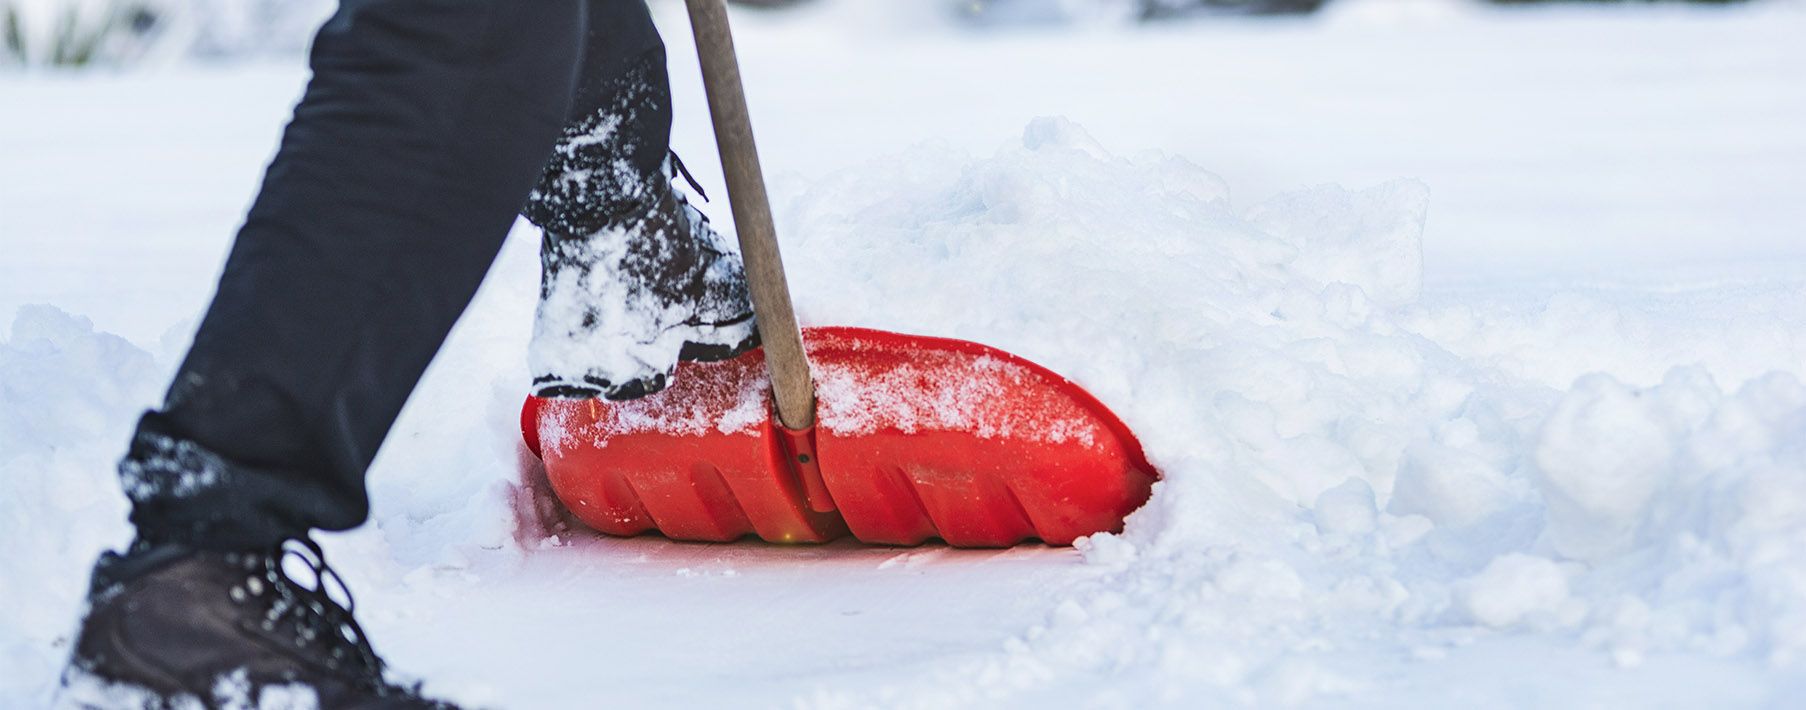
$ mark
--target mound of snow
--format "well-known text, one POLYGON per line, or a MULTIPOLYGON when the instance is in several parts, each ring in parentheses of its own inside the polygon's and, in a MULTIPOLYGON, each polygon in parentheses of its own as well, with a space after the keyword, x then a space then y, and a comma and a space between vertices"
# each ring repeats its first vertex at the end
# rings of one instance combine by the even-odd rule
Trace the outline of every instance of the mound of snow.
POLYGON ((155 398, 163 374, 151 356, 119 337, 95 332, 89 320, 38 304, 19 309, 6 339, 0 342, 0 538, 12 548, 0 562, 0 666, 20 672, 0 673, 0 697, 35 697, 27 706, 48 706, 46 678, 54 678, 62 661, 59 640, 67 632, 85 593, 87 567, 101 549, 130 539, 125 520, 126 502, 113 471, 138 413, 155 398))
POLYGON ((1569 604, 1569 590, 1566 578, 1560 566, 1548 559, 1519 553, 1512 553, 1495 558, 1482 572, 1456 585, 1460 606, 1478 623, 1497 628, 1505 628, 1538 616, 1551 616, 1567 610, 1569 616, 1578 609, 1569 604))
MULTIPOLYGON (((1600 702, 1699 700, 1718 690, 1662 680, 1717 677, 1740 704, 1776 704, 1806 666, 1806 388, 1799 383, 1806 346, 1797 282, 1663 293, 1574 289, 1498 297, 1424 293, 1420 247, 1429 190, 1410 180, 1357 189, 1321 185, 1241 208, 1222 180, 1183 159, 1154 153, 1120 156, 1067 120, 1048 118, 988 157, 927 146, 804 185, 778 185, 780 230, 804 323, 864 326, 981 341, 1035 360, 1089 388, 1135 430, 1164 479, 1124 532, 1081 540, 1086 569, 1052 590, 1043 620, 988 653, 961 653, 917 667, 829 679, 803 705, 1092 704, 1439 704, 1455 692, 1500 699, 1523 674, 1548 674, 1525 704, 1567 700, 1604 672, 1633 673, 1600 702), (1621 694, 1647 681, 1650 695, 1621 694)), ((510 611, 467 614, 458 597, 477 591, 530 606, 554 599, 560 619, 605 626, 621 612, 565 578, 509 589, 509 566, 559 539, 542 539, 518 477, 528 466, 517 429, 537 271, 534 234, 518 233, 399 421, 372 474, 373 524, 328 542, 379 634, 425 619, 467 621, 498 638, 510 630, 510 611)), ((34 551, 0 557, 0 664, 0 697, 44 699, 93 553, 129 535, 112 468, 136 412, 154 399, 170 364, 51 307, 22 310, 0 352, 0 534, 34 551)), ((950 595, 888 602, 932 608, 1008 603, 950 595)), ((454 676, 433 686, 465 700, 506 702, 454 676)), ((411 650, 441 668, 456 666, 421 633, 411 650)), ((627 611, 678 618, 684 610, 653 606, 627 611)), ((638 585, 671 584, 640 571, 638 585)), ((720 603, 742 604, 726 586, 720 603)))
MULTIPOLYGON (((1179 697, 1265 705, 1356 693, 1364 654, 1443 658, 1490 634, 1519 634, 1598 650, 1626 663, 1658 651, 1792 663, 1806 637, 1806 563, 1798 552, 1806 526, 1806 400, 1793 374, 1771 373, 1725 395, 1703 367, 1674 369, 1660 386, 1645 390, 1604 375, 1588 375, 1564 390, 1440 345, 1432 335, 1449 332, 1470 353, 1492 314, 1463 304, 1422 304, 1421 242, 1429 191, 1409 180, 1358 190, 1321 185, 1238 210, 1220 179, 1181 160, 1158 155, 1116 156, 1064 119, 1038 119, 1018 143, 980 160, 926 148, 836 176, 800 194, 782 214, 807 318, 984 340, 1041 362, 1085 385, 1126 418, 1166 477, 1124 533, 1082 541, 1088 559, 1110 571, 1000 653, 876 695, 903 704, 1085 697, 1132 703, 1179 697), (1114 677, 1105 695, 1089 679, 1114 677)), ((1520 331, 1547 332, 1561 310, 1510 314, 1520 331)), ((1771 320, 1719 335, 1765 337, 1784 325, 1771 320)), ((1587 332, 1543 347, 1586 346, 1587 332)), ((1791 345, 1761 351, 1773 365, 1791 345)), ((1675 330, 1657 323, 1639 337, 1675 330)))

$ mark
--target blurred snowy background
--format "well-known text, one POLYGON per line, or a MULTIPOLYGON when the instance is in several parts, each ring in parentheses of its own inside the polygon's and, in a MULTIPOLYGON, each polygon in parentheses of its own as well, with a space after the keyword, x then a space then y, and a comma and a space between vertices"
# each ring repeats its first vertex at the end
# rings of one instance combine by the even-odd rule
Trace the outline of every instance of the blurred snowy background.
POLYGON ((331 0, 8 0, 0 3, 0 18, 4 25, 6 58, 14 66, 123 66, 193 58, 226 59, 304 51, 314 25, 332 9, 331 0))
MULTIPOLYGON (((221 60, 303 51, 313 26, 333 8, 332 0, 4 0, 0 5, 0 31, 4 31, 4 62, 12 66, 120 66, 194 58, 221 60)), ((908 2, 864 2, 872 11, 924 18, 988 27, 1145 22, 1224 15, 1280 16, 1313 14, 1331 3, 1365 5, 1369 11, 1413 13, 1472 4, 1525 5, 1563 0, 912 0, 908 2)), ((1588 4, 1738 4, 1747 0, 1579 0, 1588 4)), ((734 0, 735 4, 778 9, 813 4, 824 0, 734 0)))

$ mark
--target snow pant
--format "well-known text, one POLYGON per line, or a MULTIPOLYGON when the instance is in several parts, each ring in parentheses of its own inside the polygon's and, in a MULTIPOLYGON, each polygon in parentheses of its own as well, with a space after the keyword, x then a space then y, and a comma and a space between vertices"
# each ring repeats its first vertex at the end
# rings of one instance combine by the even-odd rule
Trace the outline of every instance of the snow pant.
POLYGON ((610 159, 656 170, 668 150, 670 115, 663 47, 642 0, 346 0, 318 32, 309 56, 313 74, 228 257, 216 294, 161 407, 143 415, 120 470, 140 539, 224 550, 265 548, 316 529, 347 530, 368 518, 365 473, 413 388, 479 285, 538 181, 610 159), (547 164, 565 128, 593 118, 599 107, 631 100, 643 105, 626 129, 640 134, 631 155, 600 156, 569 149, 547 164))

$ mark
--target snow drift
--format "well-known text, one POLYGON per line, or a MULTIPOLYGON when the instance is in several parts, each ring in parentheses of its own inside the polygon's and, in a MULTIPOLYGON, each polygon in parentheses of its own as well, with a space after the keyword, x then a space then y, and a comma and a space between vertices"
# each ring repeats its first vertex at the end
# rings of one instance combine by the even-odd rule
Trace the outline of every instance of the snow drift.
MULTIPOLYGON (((1084 544, 1087 560, 1111 570, 995 658, 878 697, 908 704, 1078 695, 1131 703, 1217 694, 1222 702, 1287 703, 1360 692, 1376 681, 1359 671, 1364 653, 1437 657, 1495 634, 1526 633, 1596 651, 1627 667, 1654 653, 1703 653, 1795 668, 1806 639, 1806 561, 1799 552, 1806 525, 1806 392, 1793 373, 1775 371, 1726 388, 1704 366, 1680 367, 1649 388, 1596 373, 1554 388, 1438 344, 1433 334, 1451 319, 1485 319, 1468 305, 1421 305, 1421 235, 1429 193, 1408 180, 1355 191, 1327 185, 1282 196, 1244 211, 1233 208, 1222 181, 1183 160, 1157 155, 1116 157, 1063 119, 1032 122, 1021 144, 975 162, 927 150, 844 174, 799 196, 785 223, 807 318, 983 339, 1043 362, 1084 384, 1124 415, 1167 478, 1122 536, 1098 535, 1084 544), (1112 676, 1112 690, 1096 696, 1099 674, 1112 676)), ((1798 341, 1764 351, 1770 363, 1789 363, 1798 341)), ((1561 354, 1575 337, 1534 344, 1561 354)))
MULTIPOLYGON (((1682 657, 1736 673, 1770 668, 1774 675, 1717 699, 1761 705, 1801 680, 1806 625, 1806 390, 1797 379, 1806 317, 1783 304, 1765 319, 1694 322, 1725 302, 1791 304, 1803 289, 1791 281, 1702 298, 1626 299, 1579 290, 1513 303, 1423 294, 1421 240, 1431 193, 1408 179, 1357 190, 1320 185, 1240 209, 1222 180, 1180 158, 1158 154, 1116 155, 1065 119, 1044 118, 987 158, 929 145, 808 184, 775 184, 786 253, 803 320, 978 340, 1021 354, 1078 381, 1124 417, 1166 478, 1124 533, 1081 540, 1087 574, 1070 577, 1042 619, 987 654, 959 656, 875 681, 823 684, 802 702, 819 707, 1080 700, 1100 704, 1448 701, 1451 691, 1501 704, 1501 663, 1520 673, 1606 673, 1682 657), (1574 363, 1618 351, 1631 369, 1652 342, 1708 358, 1651 379, 1566 372, 1574 363)), ((109 466, 136 409, 149 402, 169 364, 49 306, 22 310, 0 352, 0 535, 42 544, 0 562, 0 653, 6 697, 45 697, 79 598, 83 558, 126 534, 109 466)), ((335 543, 336 560, 373 610, 420 598, 415 588, 451 575, 478 587, 505 582, 473 572, 473 559, 530 557, 542 541, 518 540, 512 511, 522 459, 513 415, 527 379, 521 361, 534 299, 534 239, 517 235, 399 424, 374 473, 375 524, 335 543)), ((1523 702, 1572 697, 1556 682, 1523 702)), ((466 700, 508 702, 477 689, 451 687, 466 700)))

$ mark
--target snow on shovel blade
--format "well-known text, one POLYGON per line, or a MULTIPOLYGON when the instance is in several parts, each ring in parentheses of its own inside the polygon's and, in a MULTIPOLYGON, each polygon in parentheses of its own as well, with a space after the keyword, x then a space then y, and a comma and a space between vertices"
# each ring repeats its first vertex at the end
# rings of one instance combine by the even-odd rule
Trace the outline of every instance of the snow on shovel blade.
POLYGON ((555 494, 577 518, 606 534, 627 536, 655 530, 677 540, 728 541, 752 534, 773 542, 823 542, 850 533, 864 542, 911 545, 936 537, 959 547, 1007 546, 1033 537, 1061 546, 1090 533, 1120 530, 1125 516, 1146 501, 1156 475, 1132 434, 1111 412, 1077 385, 1022 358, 977 343, 852 328, 816 328, 803 331, 818 395, 816 425, 797 433, 775 423, 762 350, 720 363, 684 363, 670 389, 639 400, 622 402, 528 398, 522 416, 527 445, 542 458, 555 494))

